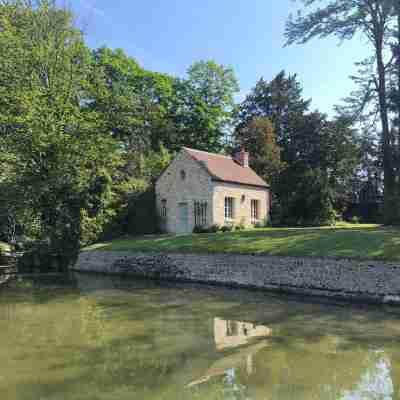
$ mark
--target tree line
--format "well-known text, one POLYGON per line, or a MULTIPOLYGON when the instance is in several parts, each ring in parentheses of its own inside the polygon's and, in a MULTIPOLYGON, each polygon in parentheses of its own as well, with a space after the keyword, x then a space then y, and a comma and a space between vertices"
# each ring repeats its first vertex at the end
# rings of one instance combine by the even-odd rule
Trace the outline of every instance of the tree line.
MULTIPOLYGON (((341 107, 333 119, 311 107, 311 101, 304 98, 298 76, 280 72, 270 81, 260 79, 242 103, 237 104, 234 100, 239 88, 233 69, 211 61, 197 61, 189 68, 184 78, 147 70, 120 49, 114 50, 104 47, 91 50, 85 43, 84 33, 75 26, 73 14, 50 0, 1 0, 0 5, 0 229, 5 240, 14 241, 18 235, 24 235, 37 265, 49 256, 61 269, 75 258, 82 245, 117 235, 153 232, 157 227, 152 190, 153 182, 183 145, 212 152, 228 152, 241 145, 251 152, 251 166, 273 186, 274 202, 273 224, 318 225, 331 223, 342 215, 362 185, 371 182, 378 192, 383 187, 380 180, 385 171, 385 206, 387 201, 385 139, 376 140, 377 127, 373 132, 355 122, 367 119, 363 113, 349 113, 355 106, 354 98, 347 103, 353 107, 341 107)), ((288 42, 306 40, 320 30, 310 27, 311 14, 288 24, 288 42)), ((393 77, 387 99, 387 115, 395 115, 398 90, 393 77)), ((395 131, 399 119, 392 118, 391 161, 399 144, 395 131)), ((363 97, 371 102, 378 96, 363 97)))
POLYGON ((379 157, 383 171, 384 205, 384 220, 386 224, 400 223, 400 83, 400 2, 396 0, 331 0, 327 2, 319 0, 301 0, 303 10, 289 20, 286 29, 287 44, 303 44, 314 38, 324 38, 330 36, 335 36, 340 40, 351 40, 356 36, 360 36, 365 39, 370 49, 370 56, 366 59, 359 62, 359 75, 352 77, 359 88, 348 97, 345 106, 339 107, 338 111, 355 121, 369 124, 377 134, 375 139, 379 144, 380 148, 379 157))

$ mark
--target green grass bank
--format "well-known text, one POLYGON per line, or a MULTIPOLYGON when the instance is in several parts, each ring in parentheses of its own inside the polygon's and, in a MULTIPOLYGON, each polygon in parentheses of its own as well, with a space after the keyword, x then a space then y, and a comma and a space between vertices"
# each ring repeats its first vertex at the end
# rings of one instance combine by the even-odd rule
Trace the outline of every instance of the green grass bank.
POLYGON ((251 254, 263 254, 279 256, 333 257, 367 259, 375 259, 391 261, 400 261, 400 229, 375 225, 340 224, 334 227, 308 228, 269 228, 225 233, 188 235, 176 236, 167 235, 121 238, 110 242, 98 243, 85 248, 84 251, 91 251, 95 250, 108 251, 154 252, 187 253, 228 253, 251 254))

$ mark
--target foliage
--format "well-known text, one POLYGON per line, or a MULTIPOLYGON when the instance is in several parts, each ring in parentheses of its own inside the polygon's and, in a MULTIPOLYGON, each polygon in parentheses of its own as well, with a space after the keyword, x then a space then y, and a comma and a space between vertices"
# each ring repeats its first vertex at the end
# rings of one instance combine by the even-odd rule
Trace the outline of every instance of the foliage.
POLYGON ((159 221, 157 211, 155 205, 155 194, 154 189, 150 188, 142 193, 140 193, 135 195, 130 201, 128 205, 126 218, 124 218, 125 226, 124 231, 128 234, 134 235, 143 234, 151 234, 160 232, 159 221))
POLYGON ((357 133, 351 126, 350 122, 344 118, 329 120, 325 115, 318 112, 308 112, 310 102, 303 99, 302 88, 295 75, 286 77, 286 73, 282 72, 269 83, 261 79, 239 108, 238 117, 238 125, 235 132, 237 142, 246 144, 255 154, 252 166, 263 176, 270 179, 272 190, 276 196, 273 203, 273 224, 292 224, 299 225, 330 224, 335 214, 332 209, 339 206, 339 199, 346 197, 350 189, 350 182, 354 175, 354 170, 359 162, 358 139, 357 133), (277 132, 276 144, 273 131, 277 132), (309 184, 310 179, 319 181, 309 184))
POLYGON ((360 218, 356 216, 353 216, 350 220, 349 222, 353 224, 359 224, 360 222, 360 218))
POLYGON ((126 151, 147 151, 151 149, 157 149, 162 142, 168 146, 173 145, 176 135, 169 119, 169 115, 174 97, 174 79, 166 74, 156 73, 144 70, 133 58, 127 56, 121 49, 113 50, 103 47, 92 52, 95 67, 101 74, 100 78, 95 83, 92 95, 91 109, 97 111, 102 117, 105 129, 122 142, 126 151))
POLYGON ((267 117, 257 117, 249 121, 244 125, 242 124, 236 131, 234 137, 237 144, 250 152, 251 156, 250 161, 250 165, 266 182, 271 183, 277 178, 284 167, 280 157, 281 149, 277 144, 273 125, 267 117))
POLYGON ((216 224, 213 225, 209 227, 199 226, 195 226, 193 230, 193 233, 197 234, 214 233, 221 231, 221 229, 220 225, 216 224))
MULTIPOLYGON (((380 121, 384 182, 384 214, 385 222, 389 224, 400 223, 400 209, 399 205, 400 196, 399 177, 400 173, 397 144, 400 138, 400 129, 394 129, 396 123, 391 120, 391 112, 390 101, 391 93, 396 99, 396 90, 390 91, 390 82, 395 79, 397 88, 400 88, 400 56, 396 55, 396 51, 400 46, 400 13, 398 1, 390 0, 330 0, 321 7, 315 8, 318 0, 302 0, 304 7, 310 11, 305 15, 299 12, 296 18, 291 17, 287 24, 286 35, 288 44, 299 43, 305 43, 316 37, 323 38, 334 35, 341 40, 351 39, 358 34, 362 34, 372 46, 373 51, 370 57, 360 62, 360 75, 353 78, 360 87, 348 100, 348 110, 354 119, 360 119, 360 115, 370 121, 375 122, 377 113, 380 121), (395 62, 397 69, 393 66, 395 62)), ((395 100, 394 114, 400 115, 400 103, 395 100)))
MULTIPOLYGON (((108 217, 106 223, 101 225, 103 228, 98 236, 91 239, 91 243, 100 238, 109 239, 124 234, 145 234, 158 233, 161 228, 160 220, 155 205, 155 196, 153 182, 169 164, 171 160, 171 155, 162 144, 157 151, 151 151, 140 157, 136 169, 127 172, 125 164, 113 185, 113 200, 107 209, 108 217)), ((131 156, 128 160, 132 161, 131 156)))
POLYGON ((232 121, 232 114, 234 106, 234 95, 239 89, 233 70, 211 61, 202 61, 194 63, 189 69, 187 79, 175 80, 175 100, 171 113, 178 140, 172 149, 176 150, 182 146, 194 147, 196 149, 219 153, 224 146, 224 142, 232 121))
POLYGON ((198 225, 196 225, 193 229, 193 233, 196 234, 198 234, 209 233, 209 229, 206 227, 198 225))
POLYGON ((234 229, 234 225, 230 224, 226 225, 225 225, 221 227, 221 232, 225 233, 226 232, 230 232, 234 229))
MULTIPOLYGON (((286 149, 290 133, 293 128, 291 121, 299 115, 303 115, 308 109, 310 104, 310 100, 304 100, 302 94, 302 88, 297 78, 297 75, 286 75, 285 71, 281 71, 276 77, 269 82, 263 79, 259 80, 256 85, 239 106, 236 113, 237 127, 239 131, 253 119, 261 117, 266 117, 272 122, 276 136, 277 143, 284 152, 286 149)), ((287 158, 283 155, 283 159, 287 158)))
POLYGON ((218 224, 213 224, 210 228, 210 233, 216 233, 220 231, 221 231, 221 226, 218 224))
POLYGON ((203 150, 219 152, 222 148, 225 132, 230 123, 233 106, 233 95, 239 89, 232 69, 217 64, 211 61, 202 61, 194 63, 189 69, 187 79, 178 79, 168 75, 144 70, 135 60, 127 56, 121 49, 113 50, 104 47, 93 51, 94 64, 102 75, 102 79, 96 82, 91 108, 102 115, 106 129, 115 137, 121 140, 126 150, 135 151, 157 150, 162 143, 169 151, 178 151, 182 146, 195 147, 203 150))
MULTIPOLYGON (((299 176, 296 184, 292 189, 293 195, 289 197, 288 201, 285 205, 287 208, 287 219, 289 225, 310 226, 320 226, 332 224, 335 219, 335 212, 333 206, 333 199, 332 190, 329 184, 329 180, 325 174, 319 169, 310 169, 299 176)), ((290 184, 294 185, 293 180, 290 184)))
POLYGON ((91 216, 101 213, 109 201, 109 185, 113 169, 118 163, 117 144, 103 132, 97 114, 87 107, 90 84, 95 74, 88 49, 84 45, 81 33, 73 27, 71 13, 56 7, 53 1, 39 0, 35 2, 9 2, 0 6, 1 25, 0 38, 0 66, 1 76, 0 87, 1 107, 0 119, 2 164, 6 165, 11 186, 19 189, 18 195, 11 199, 21 209, 27 209, 32 216, 36 238, 40 242, 46 242, 49 252, 62 255, 64 268, 78 253, 81 234, 81 212, 85 211, 91 216))

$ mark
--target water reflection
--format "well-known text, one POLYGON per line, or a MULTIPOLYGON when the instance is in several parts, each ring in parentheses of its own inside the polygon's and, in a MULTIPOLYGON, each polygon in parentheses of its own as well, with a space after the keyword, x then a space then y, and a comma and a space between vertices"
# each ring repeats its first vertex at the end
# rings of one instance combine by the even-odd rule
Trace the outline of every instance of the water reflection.
POLYGON ((355 389, 351 391, 345 391, 342 397, 343 400, 359 400, 378 399, 387 400, 395 398, 394 395, 394 386, 392 381, 391 370, 392 369, 390 360, 386 357, 384 353, 379 352, 381 357, 376 360, 375 364, 368 368, 368 369, 361 377, 355 389))
MULTIPOLYGON (((268 327, 247 322, 239 321, 226 320, 218 318, 214 318, 214 340, 217 351, 222 351, 247 345, 256 339, 266 338, 271 335, 271 331, 268 327)), ((213 363, 204 376, 188 384, 189 388, 204 383, 217 376, 226 376, 228 379, 234 376, 235 369, 244 365, 247 375, 251 375, 254 371, 253 360, 253 356, 260 350, 269 344, 265 341, 263 341, 237 350, 233 353, 226 356, 213 363)))
POLYGON ((192 399, 301 400, 320 399, 333 400, 399 400, 400 364, 400 349, 398 342, 400 327, 400 310, 367 310, 333 306, 273 297, 258 293, 181 285, 166 285, 117 279, 78 276, 77 284, 49 285, 36 282, 30 290, 0 292, 0 359, 4 361, 0 365, 0 399, 13 400, 90 400, 129 400, 133 399, 160 400, 192 399))
POLYGON ((252 339, 269 337, 272 332, 268 327, 261 325, 257 325, 253 323, 238 321, 226 320, 218 318, 214 318, 214 338, 217 350, 224 350, 233 347, 241 346, 249 343, 252 339))

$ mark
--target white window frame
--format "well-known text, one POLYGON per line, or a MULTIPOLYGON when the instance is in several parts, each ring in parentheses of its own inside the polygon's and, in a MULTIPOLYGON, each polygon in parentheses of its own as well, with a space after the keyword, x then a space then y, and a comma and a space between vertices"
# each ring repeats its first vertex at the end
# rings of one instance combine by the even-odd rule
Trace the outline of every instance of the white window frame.
POLYGON ((227 221, 231 221, 234 219, 235 215, 235 201, 234 197, 227 196, 225 197, 224 208, 224 212, 225 220, 227 221))
POLYGON ((252 224, 259 222, 260 218, 260 201, 257 199, 251 199, 251 223, 254 223, 252 224))
POLYGON ((207 213, 208 205, 207 201, 195 201, 194 204, 194 212, 195 226, 204 227, 206 227, 208 223, 207 220, 207 213))

